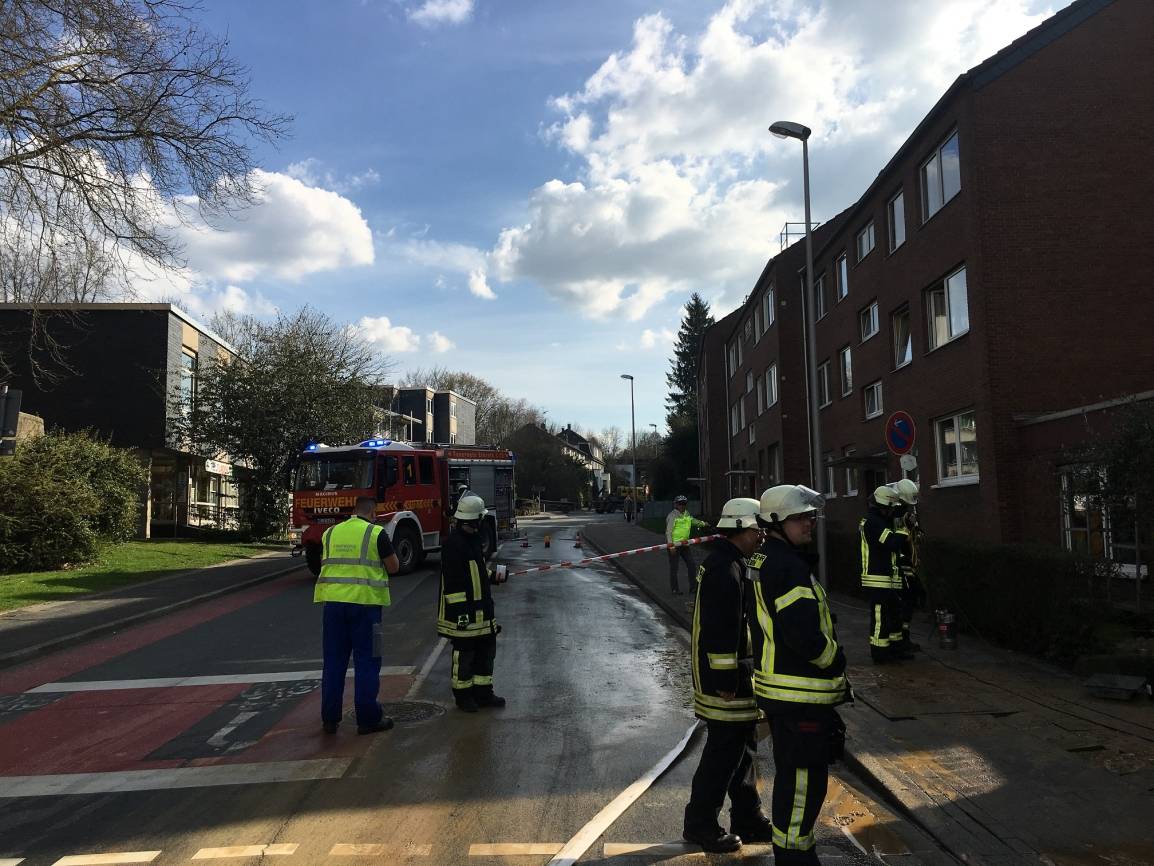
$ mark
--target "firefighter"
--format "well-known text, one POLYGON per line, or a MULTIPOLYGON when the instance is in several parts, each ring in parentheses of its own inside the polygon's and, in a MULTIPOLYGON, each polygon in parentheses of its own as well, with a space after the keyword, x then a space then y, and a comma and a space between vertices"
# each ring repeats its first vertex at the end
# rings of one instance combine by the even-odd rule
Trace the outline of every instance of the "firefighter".
POLYGON ((323 603, 323 666, 321 686, 321 713, 323 730, 330 735, 336 733, 342 717, 345 680, 351 652, 354 665, 354 705, 359 735, 392 729, 393 720, 385 716, 378 700, 381 662, 380 627, 384 606, 390 605, 389 572, 395 572, 399 565, 387 533, 375 521, 376 501, 370 497, 357 497, 355 504, 355 515, 325 531, 321 543, 322 554, 320 571, 314 591, 314 602, 323 603))
POLYGON ((451 684, 457 708, 473 714, 481 707, 504 707, 507 700, 494 694, 492 685, 497 635, 501 630, 494 618, 494 607, 490 584, 491 580, 482 551, 481 522, 488 512, 481 497, 471 494, 461 497, 454 514, 455 524, 441 551, 441 588, 437 628, 440 634, 451 639, 453 646, 451 684))
POLYGON ((905 508, 905 512, 895 520, 894 531, 905 539, 903 548, 898 557, 898 567, 902 585, 899 591, 899 614, 902 636, 898 645, 898 655, 906 657, 922 648, 911 640, 911 624, 914 611, 925 603, 925 591, 917 572, 917 545, 920 529, 917 519, 916 508, 918 503, 919 485, 907 477, 891 484, 905 508))
POLYGON ((754 689, 759 707, 770 720, 775 771, 771 808, 773 852, 777 866, 818 865, 813 828, 827 792, 828 766, 842 756, 845 728, 835 708, 851 698, 845 676, 846 658, 838 643, 826 593, 812 575, 817 559, 801 548, 809 543, 824 500, 821 494, 801 485, 780 485, 768 489, 761 495, 758 522, 766 531, 766 539, 759 553, 749 558, 749 567, 756 576, 754 591, 758 626, 753 632, 755 666, 754 689))
POLYGON ((870 499, 867 516, 860 521, 861 583, 870 610, 869 641, 871 657, 876 664, 883 664, 913 656, 902 644, 901 592, 903 585, 899 563, 902 557, 908 556, 908 537, 893 530, 895 521, 904 515, 905 507, 897 491, 891 485, 883 485, 876 488, 870 499))
MULTIPOLYGON (((665 533, 667 545, 689 540, 694 529, 707 528, 708 524, 695 518, 687 512, 688 500, 685 495, 677 495, 674 500, 674 507, 667 516, 665 533)), ((679 559, 685 562, 687 570, 687 579, 691 582, 694 574, 694 567, 687 545, 668 549, 669 567, 669 576, 671 592, 675 595, 681 595, 678 578, 678 565, 679 559)))
POLYGON ((707 734, 700 762, 693 778, 690 803, 685 807, 683 837, 710 852, 730 852, 739 849, 743 842, 771 842, 773 826, 762 810, 757 788, 756 727, 759 714, 753 692, 753 659, 750 629, 757 628, 752 601, 753 588, 744 560, 759 548, 762 533, 757 524, 758 500, 738 497, 725 504, 716 528, 724 536, 697 571, 697 593, 692 632, 692 667, 695 715, 706 722, 707 734), (722 828, 717 820, 728 791, 731 805, 729 832, 722 828))

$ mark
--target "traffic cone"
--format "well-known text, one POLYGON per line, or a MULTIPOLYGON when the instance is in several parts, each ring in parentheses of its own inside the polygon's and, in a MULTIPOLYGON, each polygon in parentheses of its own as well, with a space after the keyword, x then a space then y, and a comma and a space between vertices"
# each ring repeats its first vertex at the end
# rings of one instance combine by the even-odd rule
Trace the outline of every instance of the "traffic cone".
POLYGON ((551 544, 551 535, 545 533, 544 540, 544 548, 550 548, 551 544))
POLYGON ((579 530, 576 535, 576 539, 574 547, 577 549, 582 549, 582 536, 579 530))

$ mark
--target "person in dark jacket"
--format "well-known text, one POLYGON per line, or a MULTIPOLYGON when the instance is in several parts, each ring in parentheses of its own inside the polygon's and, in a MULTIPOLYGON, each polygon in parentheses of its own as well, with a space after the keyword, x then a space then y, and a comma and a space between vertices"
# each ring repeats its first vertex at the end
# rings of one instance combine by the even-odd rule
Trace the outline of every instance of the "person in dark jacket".
POLYGON ((841 757, 845 728, 834 707, 851 698, 845 677, 846 657, 838 642, 825 590, 813 577, 817 559, 802 548, 809 543, 824 500, 821 494, 800 485, 778 485, 762 493, 758 522, 766 531, 766 539, 760 551, 749 558, 749 566, 758 573, 754 590, 758 627, 753 632, 755 665, 754 690, 759 707, 770 721, 775 772, 771 806, 773 851, 777 866, 818 866, 813 830, 827 791, 829 765, 841 757))
POLYGON ((762 810, 757 787, 757 721, 760 716, 753 693, 753 660, 750 630, 757 627, 753 620, 752 587, 744 559, 759 548, 762 533, 757 524, 758 499, 738 498, 725 503, 716 528, 724 536, 697 571, 697 591, 692 633, 692 668, 695 714, 707 724, 706 741, 692 783, 690 800, 684 814, 683 837, 710 852, 734 852, 745 842, 771 842, 773 826, 762 810), (718 820, 727 792, 731 803, 729 832, 722 828, 718 820))
POLYGON ((883 664, 911 657, 908 644, 903 642, 902 597, 904 586, 902 564, 909 561, 909 535, 895 530, 895 522, 905 514, 905 507, 897 491, 891 485, 881 485, 872 493, 866 517, 859 523, 861 559, 861 586, 870 609, 869 640, 871 657, 875 664, 883 664))
POLYGON ((457 708, 474 714, 481 707, 504 707, 507 701, 494 693, 492 684, 496 649, 496 635, 502 630, 495 620, 490 578, 482 550, 480 531, 482 520, 488 513, 481 496, 465 495, 459 501, 454 515, 455 525, 441 551, 441 588, 437 627, 438 633, 451 639, 453 644, 451 684, 457 708))

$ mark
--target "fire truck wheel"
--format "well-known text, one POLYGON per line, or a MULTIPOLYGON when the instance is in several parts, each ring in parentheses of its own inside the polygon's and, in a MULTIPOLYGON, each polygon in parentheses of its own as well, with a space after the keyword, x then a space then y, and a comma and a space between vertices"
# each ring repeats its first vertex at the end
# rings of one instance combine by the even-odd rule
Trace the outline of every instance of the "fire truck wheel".
POLYGON ((419 564, 423 552, 421 546, 419 534, 412 526, 405 525, 397 528, 393 538, 393 545, 399 561, 398 574, 402 575, 410 573, 419 564))
POLYGON ((320 545, 316 544, 305 544, 304 554, 307 566, 314 577, 319 576, 321 568, 322 550, 320 545))

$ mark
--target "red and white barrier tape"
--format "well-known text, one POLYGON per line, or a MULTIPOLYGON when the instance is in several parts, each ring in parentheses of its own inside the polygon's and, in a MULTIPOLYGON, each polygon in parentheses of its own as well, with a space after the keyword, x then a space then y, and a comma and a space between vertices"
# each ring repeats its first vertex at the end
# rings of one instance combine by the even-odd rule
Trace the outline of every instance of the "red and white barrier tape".
POLYGON ((660 544, 588 558, 574 562, 572 561, 550 564, 520 571, 509 572, 509 577, 539 572, 543 572, 556 569, 580 567, 591 563, 613 559, 631 555, 662 550, 667 550, 699 544, 720 539, 722 535, 716 534, 686 540, 669 544, 660 544))

